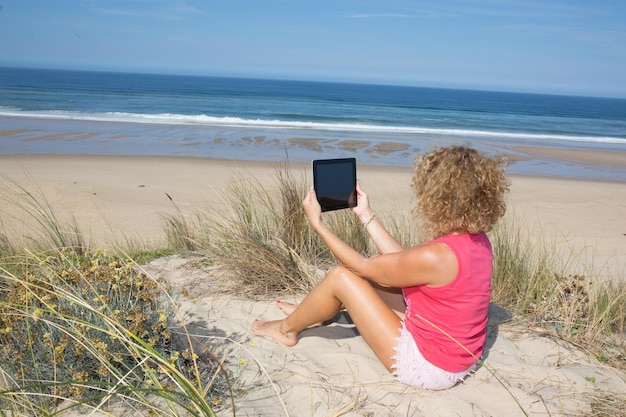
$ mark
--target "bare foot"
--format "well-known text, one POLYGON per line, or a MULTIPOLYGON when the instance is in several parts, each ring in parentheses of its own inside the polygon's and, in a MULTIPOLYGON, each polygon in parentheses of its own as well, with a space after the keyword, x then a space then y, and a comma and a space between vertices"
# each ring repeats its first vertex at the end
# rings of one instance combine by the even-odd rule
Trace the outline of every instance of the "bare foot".
POLYGON ((278 307, 286 316, 290 314, 296 309, 297 305, 295 304, 279 300, 278 299, 276 303, 278 307))
POLYGON ((284 345, 289 346, 293 346, 297 344, 297 336, 293 333, 282 333, 282 320, 270 321, 265 322, 255 319, 251 327, 253 332, 258 335, 271 338, 284 345))

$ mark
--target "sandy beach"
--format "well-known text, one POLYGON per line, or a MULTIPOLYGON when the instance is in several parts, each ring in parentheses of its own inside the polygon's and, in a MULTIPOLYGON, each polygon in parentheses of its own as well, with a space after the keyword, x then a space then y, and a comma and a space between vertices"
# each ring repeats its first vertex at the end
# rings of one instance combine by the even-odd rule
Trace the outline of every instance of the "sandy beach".
MULTIPOLYGON (((281 314, 271 301, 261 302, 213 295, 210 269, 196 266, 193 257, 177 256, 155 260, 145 267, 147 272, 171 280, 177 288, 188 288, 189 298, 182 300, 180 313, 192 320, 197 335, 210 341, 234 363, 242 359, 247 363, 241 374, 248 394, 237 400, 237 415, 315 415, 492 416, 543 415, 559 416, 587 414, 593 399, 626 392, 626 375, 604 365, 575 348, 530 329, 519 329, 508 325, 509 314, 495 305, 491 313, 485 365, 464 383, 446 392, 427 392, 396 384, 350 325, 343 323, 304 332, 297 347, 287 348, 252 334, 248 329, 253 318, 274 319, 281 314), (226 338, 217 344, 213 338, 217 335, 226 338)), ((276 164, 190 158, 154 157, 0 155, 0 188, 4 194, 10 178, 34 193, 38 186, 61 220, 74 218, 94 246, 105 246, 135 239, 156 248, 165 240, 161 215, 177 210, 219 210, 225 189, 235 180, 252 177, 269 190, 275 187, 276 164)), ((512 176, 506 217, 537 244, 552 245, 591 274, 623 277, 626 270, 626 188, 623 183, 522 176, 512 176)), ((359 166, 358 177, 375 210, 409 210, 412 205, 410 182, 412 171, 406 168, 359 166)), ((0 233, 16 241, 30 233, 24 225, 29 223, 14 205, 0 199, 0 233)), ((308 165, 291 166, 296 174, 309 179, 308 165)), ((611 163, 626 167, 623 155, 612 156, 611 163)), ((574 158, 600 158, 591 152, 574 158)))

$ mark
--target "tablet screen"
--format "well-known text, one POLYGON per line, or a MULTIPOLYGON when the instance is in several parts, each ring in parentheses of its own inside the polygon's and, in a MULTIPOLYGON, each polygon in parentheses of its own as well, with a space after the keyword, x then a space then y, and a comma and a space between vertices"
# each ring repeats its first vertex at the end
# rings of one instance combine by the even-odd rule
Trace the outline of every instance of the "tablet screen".
POLYGON ((357 202, 356 191, 356 158, 343 158, 339 159, 313 160, 313 183, 317 198, 323 211, 329 211, 348 208, 356 206, 357 202))

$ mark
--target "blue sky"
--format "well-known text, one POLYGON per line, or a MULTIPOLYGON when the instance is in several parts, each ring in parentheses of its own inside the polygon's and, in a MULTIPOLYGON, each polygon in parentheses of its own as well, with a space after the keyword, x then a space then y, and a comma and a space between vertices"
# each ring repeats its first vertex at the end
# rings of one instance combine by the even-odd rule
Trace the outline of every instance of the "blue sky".
POLYGON ((0 0, 0 65, 144 72, 259 77, 375 83, 441 87, 626 97, 626 0, 442 0, 436 1, 380 0, 0 0))

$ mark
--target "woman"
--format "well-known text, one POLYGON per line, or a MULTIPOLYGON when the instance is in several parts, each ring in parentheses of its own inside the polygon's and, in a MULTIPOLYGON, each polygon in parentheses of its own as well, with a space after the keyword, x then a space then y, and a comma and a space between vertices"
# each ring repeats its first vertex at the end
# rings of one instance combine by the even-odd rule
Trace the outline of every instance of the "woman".
POLYGON ((412 182, 417 201, 413 214, 422 219, 430 237, 426 242, 405 250, 383 227, 370 207, 367 194, 357 185, 358 205, 351 210, 360 218, 381 255, 367 258, 354 250, 330 231, 324 223, 314 190, 310 190, 303 202, 308 221, 342 265, 331 269, 322 281, 297 305, 279 302, 279 308, 288 315, 282 320, 263 322, 256 319, 252 326, 253 333, 273 338, 287 346, 295 345, 302 330, 331 319, 342 309, 346 310, 363 338, 387 369, 402 383, 434 390, 451 388, 473 371, 484 347, 491 289, 492 249, 486 234, 505 213, 504 195, 508 190, 509 184, 504 175, 504 166, 500 161, 489 158, 470 148, 458 146, 437 149, 417 159, 412 182))

